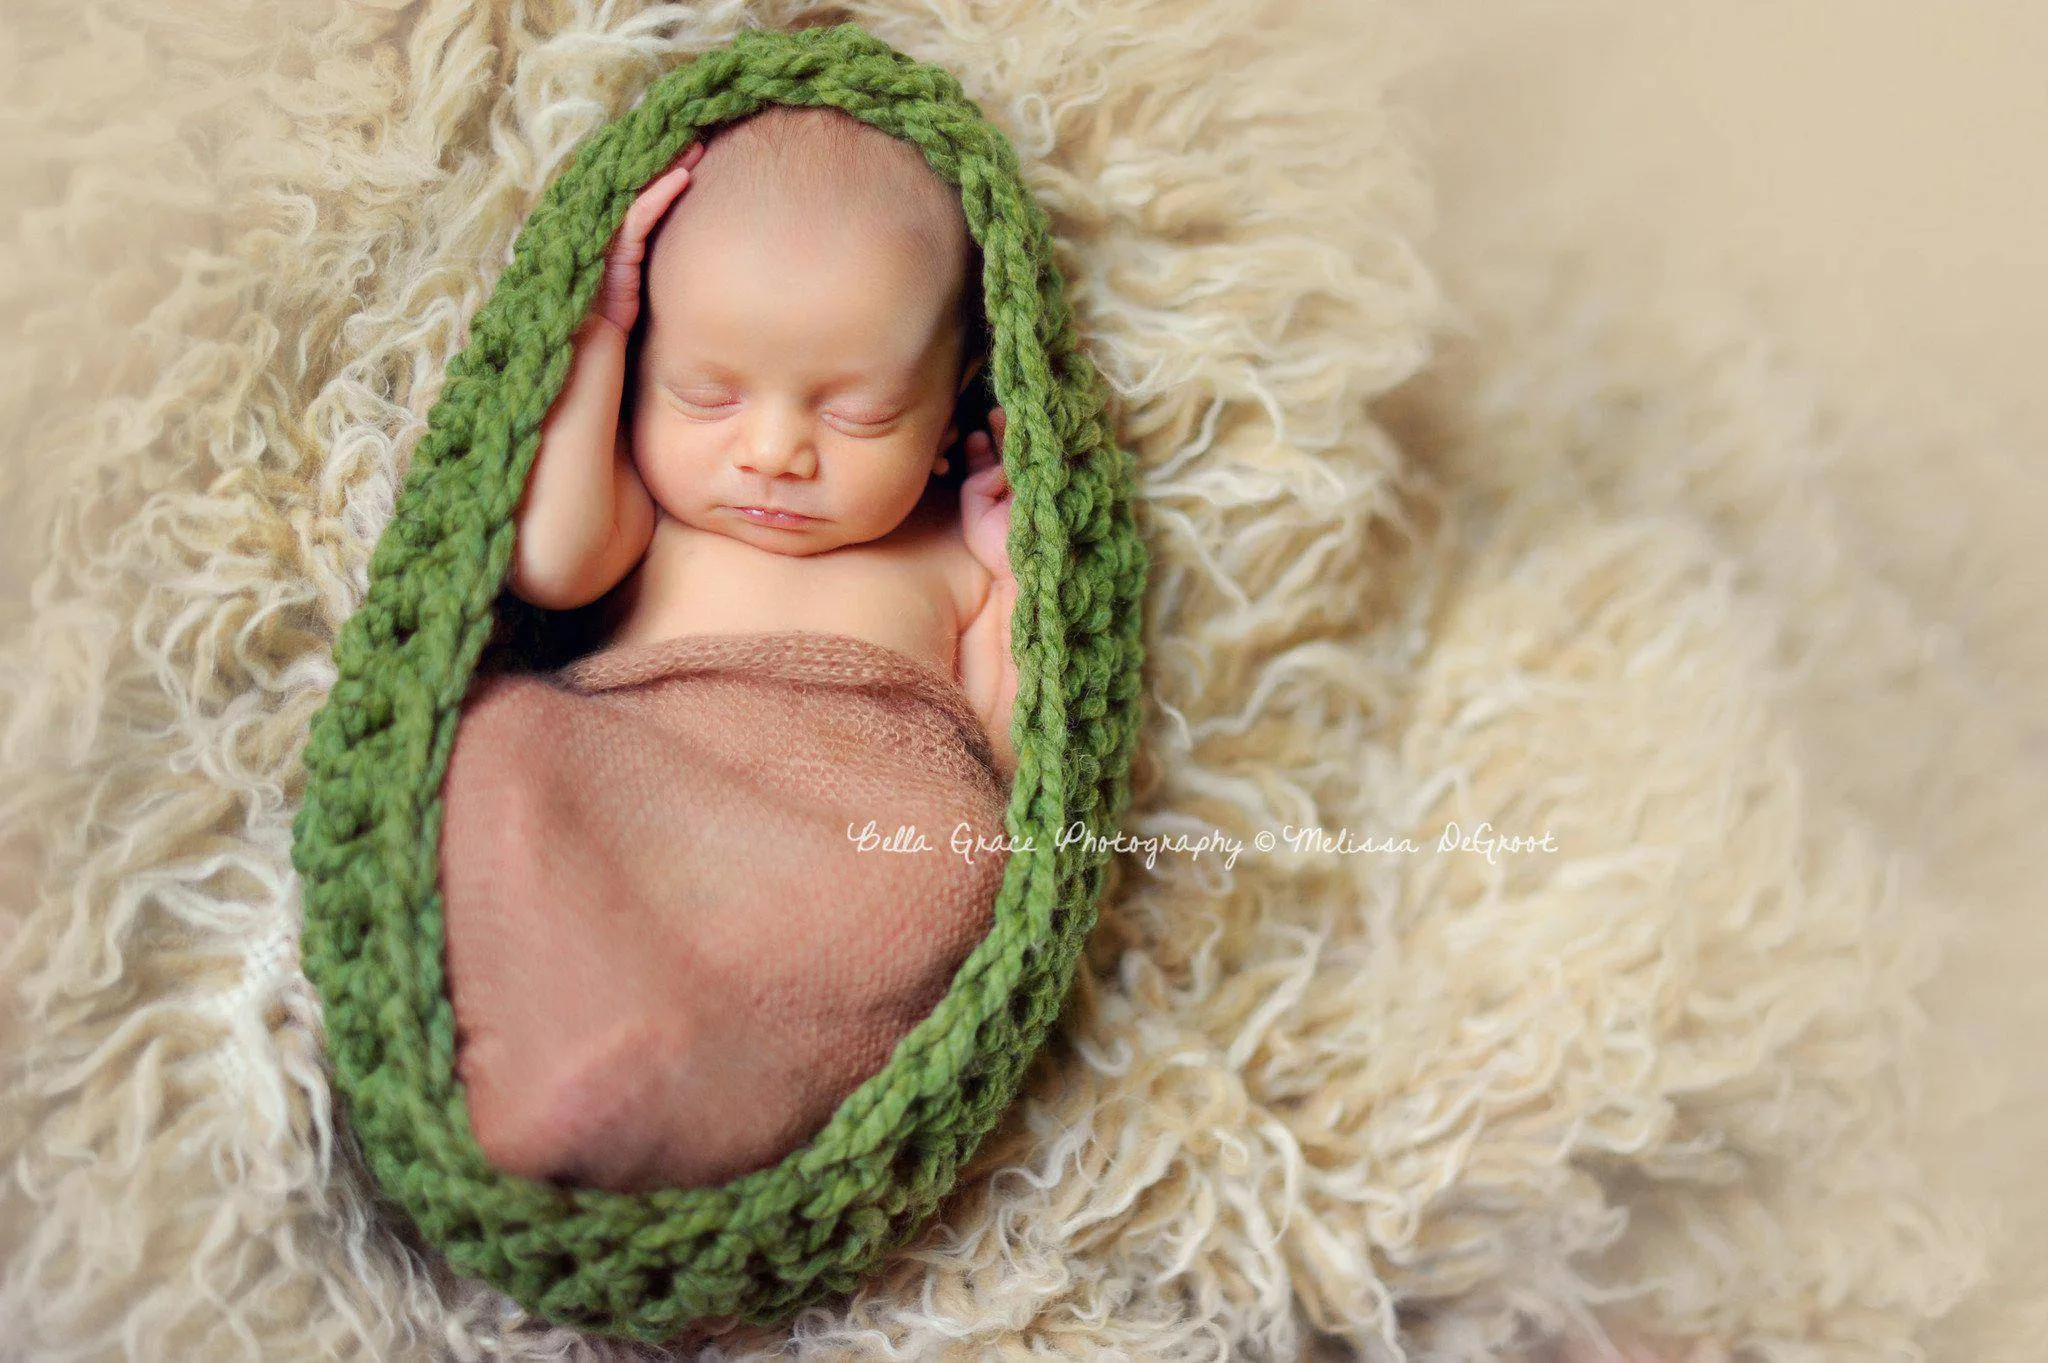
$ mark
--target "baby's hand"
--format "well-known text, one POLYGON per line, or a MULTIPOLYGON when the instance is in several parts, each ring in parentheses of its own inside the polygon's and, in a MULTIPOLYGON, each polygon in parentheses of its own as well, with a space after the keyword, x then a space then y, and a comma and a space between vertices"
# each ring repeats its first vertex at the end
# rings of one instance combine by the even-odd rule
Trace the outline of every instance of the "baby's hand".
POLYGON ((640 312, 641 274, 649 235, 689 182, 692 169, 702 157, 702 143, 694 143, 636 197, 607 251, 603 280, 590 312, 575 332, 569 374, 542 422, 539 448, 514 519, 518 530, 507 584, 516 596, 548 610, 568 610, 587 604, 613 589, 645 555, 657 520, 654 504, 633 463, 628 432, 621 429, 621 410, 627 375, 629 337, 640 312))
POLYGON ((1010 643, 1013 610, 1019 589, 1008 557, 1007 544, 1014 498, 998 451, 1006 430, 1006 414, 998 406, 989 413, 993 437, 979 430, 968 437, 964 449, 970 473, 961 490, 963 529, 969 553, 990 572, 992 579, 987 597, 977 617, 967 625, 959 644, 957 675, 988 731, 999 774, 1006 781, 1013 779, 1018 761, 1009 737, 1019 681, 1010 643))
POLYGON ((646 186, 632 204, 607 253, 604 277, 590 315, 609 321, 625 333, 630 333, 639 315, 642 270, 649 236, 658 222, 687 187, 693 167, 701 160, 705 145, 699 140, 683 151, 670 168, 646 186))
POLYGON ((994 435, 979 431, 969 434, 964 445, 969 475, 961 487, 962 524, 967 546, 972 556, 1001 581, 1013 578, 1007 547, 1014 498, 999 451, 1006 427, 1006 414, 999 405, 990 411, 989 423, 994 435))

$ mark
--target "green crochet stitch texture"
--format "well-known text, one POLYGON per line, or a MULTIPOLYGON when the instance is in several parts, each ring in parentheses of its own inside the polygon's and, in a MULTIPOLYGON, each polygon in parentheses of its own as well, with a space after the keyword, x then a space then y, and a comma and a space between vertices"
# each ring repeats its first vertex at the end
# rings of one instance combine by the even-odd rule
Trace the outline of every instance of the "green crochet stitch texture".
POLYGON ((330 1064, 351 1128, 378 1185, 457 1271, 488 1281, 540 1317, 593 1332, 661 1342, 700 1320, 729 1317, 770 1325, 828 1294, 853 1290, 882 1257, 914 1236, 1010 1103, 1062 1006, 1109 873, 1109 853, 1062 836, 1063 830, 1114 834, 1125 811, 1140 719, 1141 623, 1148 559, 1131 510, 1132 459, 1116 444, 1104 380, 1078 346, 1043 211, 1023 183, 1014 149, 944 68, 915 62, 851 23, 786 32, 750 29, 656 81, 637 105, 593 134, 541 198, 447 377, 370 565, 367 595, 335 642, 336 684, 311 726, 292 858, 304 884, 303 968, 321 997, 330 1064), (715 1187, 626 1195, 502 1176, 482 1160, 454 1070, 455 1020, 444 984, 442 903, 437 885, 441 782, 478 659, 516 601, 501 591, 514 547, 514 519, 546 414, 568 375, 574 333, 599 287, 606 249, 636 194, 705 130, 773 104, 836 107, 914 145, 958 192, 982 257, 993 394, 1008 414, 1005 460, 1015 499, 1009 550, 1019 588, 1011 639, 1021 678, 1012 732, 1018 763, 1005 829, 1016 845, 997 897, 993 929, 960 968, 948 994, 813 1138, 778 1164, 715 1187))

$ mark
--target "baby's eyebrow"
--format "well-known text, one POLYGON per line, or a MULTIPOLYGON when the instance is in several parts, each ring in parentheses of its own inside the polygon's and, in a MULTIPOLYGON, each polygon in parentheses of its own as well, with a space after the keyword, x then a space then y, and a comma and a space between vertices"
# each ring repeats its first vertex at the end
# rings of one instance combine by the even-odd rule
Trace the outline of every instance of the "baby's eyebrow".
POLYGON ((829 375, 821 386, 829 387, 839 383, 873 381, 882 383, 907 384, 916 378, 917 367, 877 361, 869 368, 851 368, 829 375))
POLYGON ((725 378, 733 377, 733 372, 715 360, 694 358, 684 359, 668 354, 656 368, 657 375, 662 378, 711 376, 725 378))

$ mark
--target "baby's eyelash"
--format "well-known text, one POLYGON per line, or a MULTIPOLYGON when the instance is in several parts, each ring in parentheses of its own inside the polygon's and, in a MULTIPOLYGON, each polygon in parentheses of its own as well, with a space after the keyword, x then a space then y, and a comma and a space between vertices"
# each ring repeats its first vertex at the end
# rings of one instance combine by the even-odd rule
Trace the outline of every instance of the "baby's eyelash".
POLYGON ((679 392, 676 396, 676 404, 690 420, 708 420, 723 414, 733 403, 726 401, 722 403, 703 403, 691 397, 682 397, 679 392))
MULTIPOLYGON (((897 413, 876 417, 860 416, 834 412, 823 413, 835 422, 862 428, 875 428, 887 426, 898 420, 901 414, 897 413)), ((685 407, 708 412, 716 412, 736 405, 738 400, 730 398, 714 402, 670 391, 677 401, 685 407)))

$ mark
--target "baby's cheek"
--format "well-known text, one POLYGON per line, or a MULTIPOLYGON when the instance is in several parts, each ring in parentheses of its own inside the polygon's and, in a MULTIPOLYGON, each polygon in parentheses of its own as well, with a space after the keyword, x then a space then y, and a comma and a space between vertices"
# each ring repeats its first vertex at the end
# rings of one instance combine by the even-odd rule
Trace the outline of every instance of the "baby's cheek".
POLYGON ((687 499, 703 487, 703 470, 708 454, 700 447, 701 439, 672 429, 672 424, 651 417, 639 423, 632 437, 636 468, 651 496, 668 508, 687 499))

